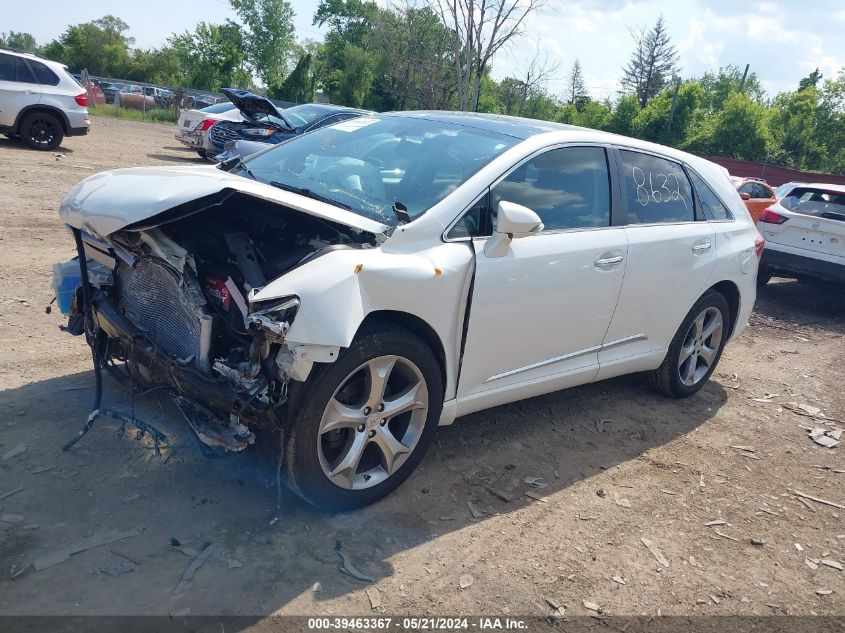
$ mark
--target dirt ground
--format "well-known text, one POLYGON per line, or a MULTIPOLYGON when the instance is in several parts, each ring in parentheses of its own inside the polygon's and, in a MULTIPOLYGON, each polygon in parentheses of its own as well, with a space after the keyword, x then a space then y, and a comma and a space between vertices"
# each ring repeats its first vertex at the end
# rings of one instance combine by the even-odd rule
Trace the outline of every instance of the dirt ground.
MULTIPOLYGON (((0 138, 0 498, 0 515, 0 614, 245 614, 474 614, 553 615, 552 602, 566 607, 567 615, 590 615, 585 599, 612 615, 845 615, 845 510, 795 497, 794 490, 845 505, 845 443, 831 450, 813 444, 802 427, 823 424, 791 410, 789 403, 817 406, 828 419, 844 419, 845 294, 839 288, 777 279, 760 293, 750 329, 728 347, 712 381, 691 400, 674 401, 655 395, 634 376, 603 382, 478 413, 442 430, 419 470, 391 497, 365 510, 334 516, 321 514, 285 492, 278 510, 273 474, 253 452, 208 461, 166 397, 142 396, 135 403, 136 415, 161 429, 171 440, 159 459, 148 442, 104 419, 69 453, 60 448, 84 424, 91 398, 92 373, 85 341, 60 332, 61 314, 49 313, 51 263, 73 256, 72 239, 57 217, 58 202, 74 183, 100 170, 134 165, 195 163, 200 159, 174 141, 172 126, 95 118, 90 136, 67 139, 59 152, 34 152, 15 142, 0 138), (122 540, 85 551, 39 572, 28 563, 102 529, 127 532, 122 540), (186 587, 176 590, 193 557, 209 542, 216 549, 186 587), (342 573, 338 545, 357 569, 375 580, 371 585, 342 573), (547 488, 531 489, 524 477, 541 477, 547 488), (506 493, 508 502, 490 492, 491 488, 506 493)), ((131 405, 124 387, 107 377, 105 403, 127 411, 131 405)))

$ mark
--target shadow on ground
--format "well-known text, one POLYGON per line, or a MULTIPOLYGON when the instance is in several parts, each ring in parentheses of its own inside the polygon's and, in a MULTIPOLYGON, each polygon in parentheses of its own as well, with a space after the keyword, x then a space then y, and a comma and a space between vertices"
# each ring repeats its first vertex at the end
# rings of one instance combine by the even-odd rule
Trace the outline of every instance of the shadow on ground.
POLYGON ((769 284, 758 289, 757 301, 755 307, 755 313, 773 319, 780 320, 791 326, 820 327, 841 334, 845 333, 845 321, 842 317, 845 313, 845 286, 811 279, 801 280, 774 278, 769 284))
MULTIPOLYGON (((0 464, 2 488, 24 487, 15 500, 25 521, 7 529, 0 550, 0 570, 19 569, 36 557, 105 527, 142 530, 138 537, 76 555, 68 561, 44 571, 28 570, 12 582, 6 573, 0 576, 1 614, 162 614, 190 603, 194 613, 259 615, 272 613, 321 584, 315 601, 334 598, 367 585, 340 572, 339 545, 358 569, 377 580, 393 573, 394 558, 424 543, 541 501, 526 496, 525 476, 542 477, 548 488, 534 491, 543 496, 554 495, 571 485, 684 435, 716 414, 728 397, 721 386, 711 381, 696 397, 683 401, 668 400, 646 389, 637 377, 615 379, 520 402, 464 417, 453 426, 442 429, 423 464, 397 492, 369 508, 340 515, 321 514, 283 489, 277 503, 274 460, 260 459, 255 446, 245 453, 206 460, 167 396, 152 394, 135 398, 135 415, 165 432, 170 442, 156 458, 149 437, 137 439, 132 429, 121 435, 119 424, 103 420, 72 450, 63 454, 61 447, 83 424, 90 401, 91 371, 0 391, 0 417, 10 423, 0 426, 0 454, 22 444, 26 451, 0 464), (190 559, 170 544, 176 542, 196 549, 213 542, 219 550, 184 593, 176 597, 173 592, 190 559), (137 571, 116 578, 96 572, 100 566, 120 562, 126 556, 137 563, 137 571), (468 502, 485 515, 473 518, 468 502)), ((132 406, 124 387, 106 377, 106 405, 128 412, 132 406)))

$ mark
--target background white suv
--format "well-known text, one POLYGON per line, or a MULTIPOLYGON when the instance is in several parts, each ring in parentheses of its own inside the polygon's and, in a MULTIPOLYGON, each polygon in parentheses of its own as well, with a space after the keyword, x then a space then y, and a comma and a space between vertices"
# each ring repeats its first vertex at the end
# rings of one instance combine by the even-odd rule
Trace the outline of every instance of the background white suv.
POLYGON ((845 186, 830 184, 808 184, 800 183, 774 204, 762 212, 758 227, 766 242, 758 274, 758 283, 764 285, 773 276, 798 277, 811 277, 830 281, 845 282, 845 186))
POLYGON ((30 54, 0 49, 0 131, 11 138, 20 137, 23 142, 34 149, 51 150, 57 147, 65 136, 82 135, 89 133, 90 121, 87 109, 88 100, 87 93, 67 71, 64 65, 30 54))

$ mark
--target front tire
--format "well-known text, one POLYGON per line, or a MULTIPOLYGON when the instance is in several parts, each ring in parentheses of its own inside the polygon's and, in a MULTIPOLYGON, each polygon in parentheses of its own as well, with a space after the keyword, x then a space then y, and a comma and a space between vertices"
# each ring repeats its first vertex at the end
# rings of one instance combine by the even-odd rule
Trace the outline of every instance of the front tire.
POLYGON ((288 485, 297 495, 324 511, 344 511, 368 505, 392 492, 411 474, 432 442, 443 404, 443 376, 432 350, 410 331, 382 322, 365 327, 334 363, 316 365, 294 404, 295 410, 285 457, 288 485))
POLYGON ((666 356, 660 368, 645 373, 647 384, 656 391, 675 398, 686 398, 697 392, 708 380, 719 361, 729 334, 730 320, 730 309, 725 298, 721 293, 710 290, 699 299, 686 316, 673 339, 666 356))
POLYGON ((21 123, 18 131, 23 142, 31 148, 45 151, 52 150, 59 146, 63 139, 64 135, 62 124, 56 116, 46 112, 35 112, 26 116, 21 123))

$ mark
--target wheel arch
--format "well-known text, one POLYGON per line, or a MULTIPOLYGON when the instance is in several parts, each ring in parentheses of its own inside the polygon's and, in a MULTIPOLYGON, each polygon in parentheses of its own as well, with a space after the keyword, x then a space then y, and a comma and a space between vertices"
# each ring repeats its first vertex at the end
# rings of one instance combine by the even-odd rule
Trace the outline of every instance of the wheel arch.
POLYGON ((56 116, 59 120, 62 126, 64 135, 68 135, 70 124, 66 114, 58 107, 42 104, 34 104, 23 107, 18 114, 13 127, 15 133, 19 133, 19 127, 24 118, 30 114, 37 112, 44 112, 56 116))
POLYGON ((736 325, 740 307, 741 295, 738 287, 733 281, 727 280, 723 280, 711 286, 707 291, 716 291, 726 298, 730 310, 729 321, 729 329, 728 338, 732 336, 736 325))
POLYGON ((363 328, 378 322, 387 322, 408 330, 416 335, 425 342, 435 355, 441 372, 443 386, 445 392, 448 375, 445 348, 441 339, 434 328, 419 316, 406 312, 394 310, 378 310, 368 313, 358 328, 358 332, 363 328))

